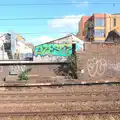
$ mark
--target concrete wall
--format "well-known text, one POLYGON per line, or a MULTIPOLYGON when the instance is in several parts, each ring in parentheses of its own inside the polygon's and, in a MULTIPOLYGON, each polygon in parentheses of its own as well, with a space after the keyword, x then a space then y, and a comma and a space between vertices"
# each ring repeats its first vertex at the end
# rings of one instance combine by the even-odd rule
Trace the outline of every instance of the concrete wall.
POLYGON ((85 51, 83 52, 77 52, 77 61, 78 69, 77 74, 79 79, 81 80, 94 81, 94 82, 100 80, 98 81, 109 80, 115 80, 120 81, 120 80, 116 79, 120 76, 120 45, 110 44, 96 44, 86 43, 85 46, 85 51))
POLYGON ((30 69, 32 70, 28 72, 28 75, 36 76, 38 77, 32 80, 34 80, 46 77, 52 77, 61 76, 61 72, 60 74, 61 70, 60 72, 59 69, 62 65, 67 65, 64 63, 48 63, 50 64, 46 63, 28 64, 18 64, 20 63, 12 64, 5 64, 1 63, 3 64, 0 63, 0 82, 4 80, 6 78, 10 77, 10 78, 11 80, 15 80, 11 78, 13 76, 19 75, 19 73, 28 69, 30 69))

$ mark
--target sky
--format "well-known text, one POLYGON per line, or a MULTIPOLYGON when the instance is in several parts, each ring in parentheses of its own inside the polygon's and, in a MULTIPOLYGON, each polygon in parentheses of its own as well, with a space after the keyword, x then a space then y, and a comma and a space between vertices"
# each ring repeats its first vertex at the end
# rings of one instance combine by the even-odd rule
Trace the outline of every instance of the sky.
MULTIPOLYGON (((90 4, 93 3, 110 3, 110 1, 108 0, 59 0, 45 0, 47 1, 41 0, 5 0, 0 2, 0 27, 0 32, 14 32, 19 34, 25 38, 27 42, 31 42, 35 45, 37 45, 46 41, 48 41, 56 39, 60 37, 62 37, 70 33, 76 34, 78 30, 78 23, 80 20, 82 16, 86 15, 88 16, 93 14, 94 13, 119 13, 119 6, 120 4, 114 4, 116 5, 110 4, 90 4), (4 4, 31 4, 46 4, 48 3, 72 3, 72 4, 56 5, 51 5, 23 6, 1 6, 4 4), (13 20, 1 20, 2 19, 11 19, 13 18, 48 18, 46 19, 39 19, 13 20), (61 18, 59 19, 54 19, 56 18, 61 18), (77 4, 73 4, 74 3, 78 3, 77 4)), ((120 3, 119 0, 115 0, 112 2, 116 3, 120 3)))

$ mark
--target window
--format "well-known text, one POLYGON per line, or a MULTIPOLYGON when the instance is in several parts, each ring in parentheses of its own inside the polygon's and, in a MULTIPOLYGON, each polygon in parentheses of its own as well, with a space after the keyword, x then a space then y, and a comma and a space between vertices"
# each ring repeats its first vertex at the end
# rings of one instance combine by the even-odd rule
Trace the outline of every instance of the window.
POLYGON ((113 23, 114 28, 116 25, 116 18, 114 18, 113 23))
POLYGON ((104 37, 104 33, 105 35, 104 30, 95 30, 94 33, 94 37, 104 37))
POLYGON ((96 18, 95 21, 95 26, 104 26, 104 18, 96 18))

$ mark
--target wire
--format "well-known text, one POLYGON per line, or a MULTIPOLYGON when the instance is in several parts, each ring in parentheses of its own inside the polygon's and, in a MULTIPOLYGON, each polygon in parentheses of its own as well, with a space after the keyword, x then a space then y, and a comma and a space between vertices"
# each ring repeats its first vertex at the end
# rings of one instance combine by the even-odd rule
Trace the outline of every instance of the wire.
MULTIPOLYGON (((25 35, 32 35, 36 34, 34 35, 41 34, 57 34, 55 32, 53 33, 47 32, 49 33, 45 32, 38 32, 32 33, 34 32, 30 33, 14 33, 10 32, 13 36, 14 35, 20 34, 25 35)), ((75 32, 58 32, 58 34, 64 33, 65 34, 70 34, 75 32)), ((9 32, 8 32, 8 33, 9 33, 9 32)))
POLYGON ((116 4, 120 4, 120 2, 110 2, 112 3, 108 2, 88 2, 90 3, 86 2, 69 2, 71 3, 67 2, 69 3, 62 2, 64 3, 47 3, 33 4, 0 4, 0 7, 4 7, 13 6, 11 7, 16 6, 45 6, 58 5, 75 5, 78 4, 76 5, 81 4, 83 5, 84 4, 112 4, 110 5, 116 4))
MULTIPOLYGON (((43 17, 39 18, 40 17, 36 18, 38 17, 34 18, 1 18, 0 21, 6 20, 4 21, 15 20, 35 20, 48 19, 81 19, 81 17, 55 17, 57 18, 53 17, 45 17, 41 18, 43 17)), ((109 18, 113 18, 115 17, 109 16, 111 17, 106 17, 103 19, 109 18)), ((117 16, 114 18, 120 18, 120 16, 117 16)), ((115 14, 110 14, 111 15, 117 15, 115 14)), ((120 14, 119 13, 119 15, 120 15, 120 14)), ((101 18, 101 17, 100 16, 100 18, 101 18)), ((109 14, 108 14, 108 15, 109 15, 109 14)))
MULTIPOLYGON (((63 19, 65 17, 56 17, 58 18, 50 17, 46 17, 42 18, 43 17, 39 18, 4 18, 0 19, 0 21, 6 20, 4 21, 11 20, 34 20, 47 19, 63 19)), ((81 17, 79 17, 67 17, 64 19, 77 19, 81 17)))

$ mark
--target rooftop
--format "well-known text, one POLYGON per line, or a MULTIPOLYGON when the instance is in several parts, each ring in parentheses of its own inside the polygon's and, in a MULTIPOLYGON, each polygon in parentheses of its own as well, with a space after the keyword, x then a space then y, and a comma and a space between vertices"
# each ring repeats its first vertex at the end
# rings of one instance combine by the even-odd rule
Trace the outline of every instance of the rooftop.
POLYGON ((116 14, 111 14, 114 15, 120 15, 120 13, 114 13, 116 14))

